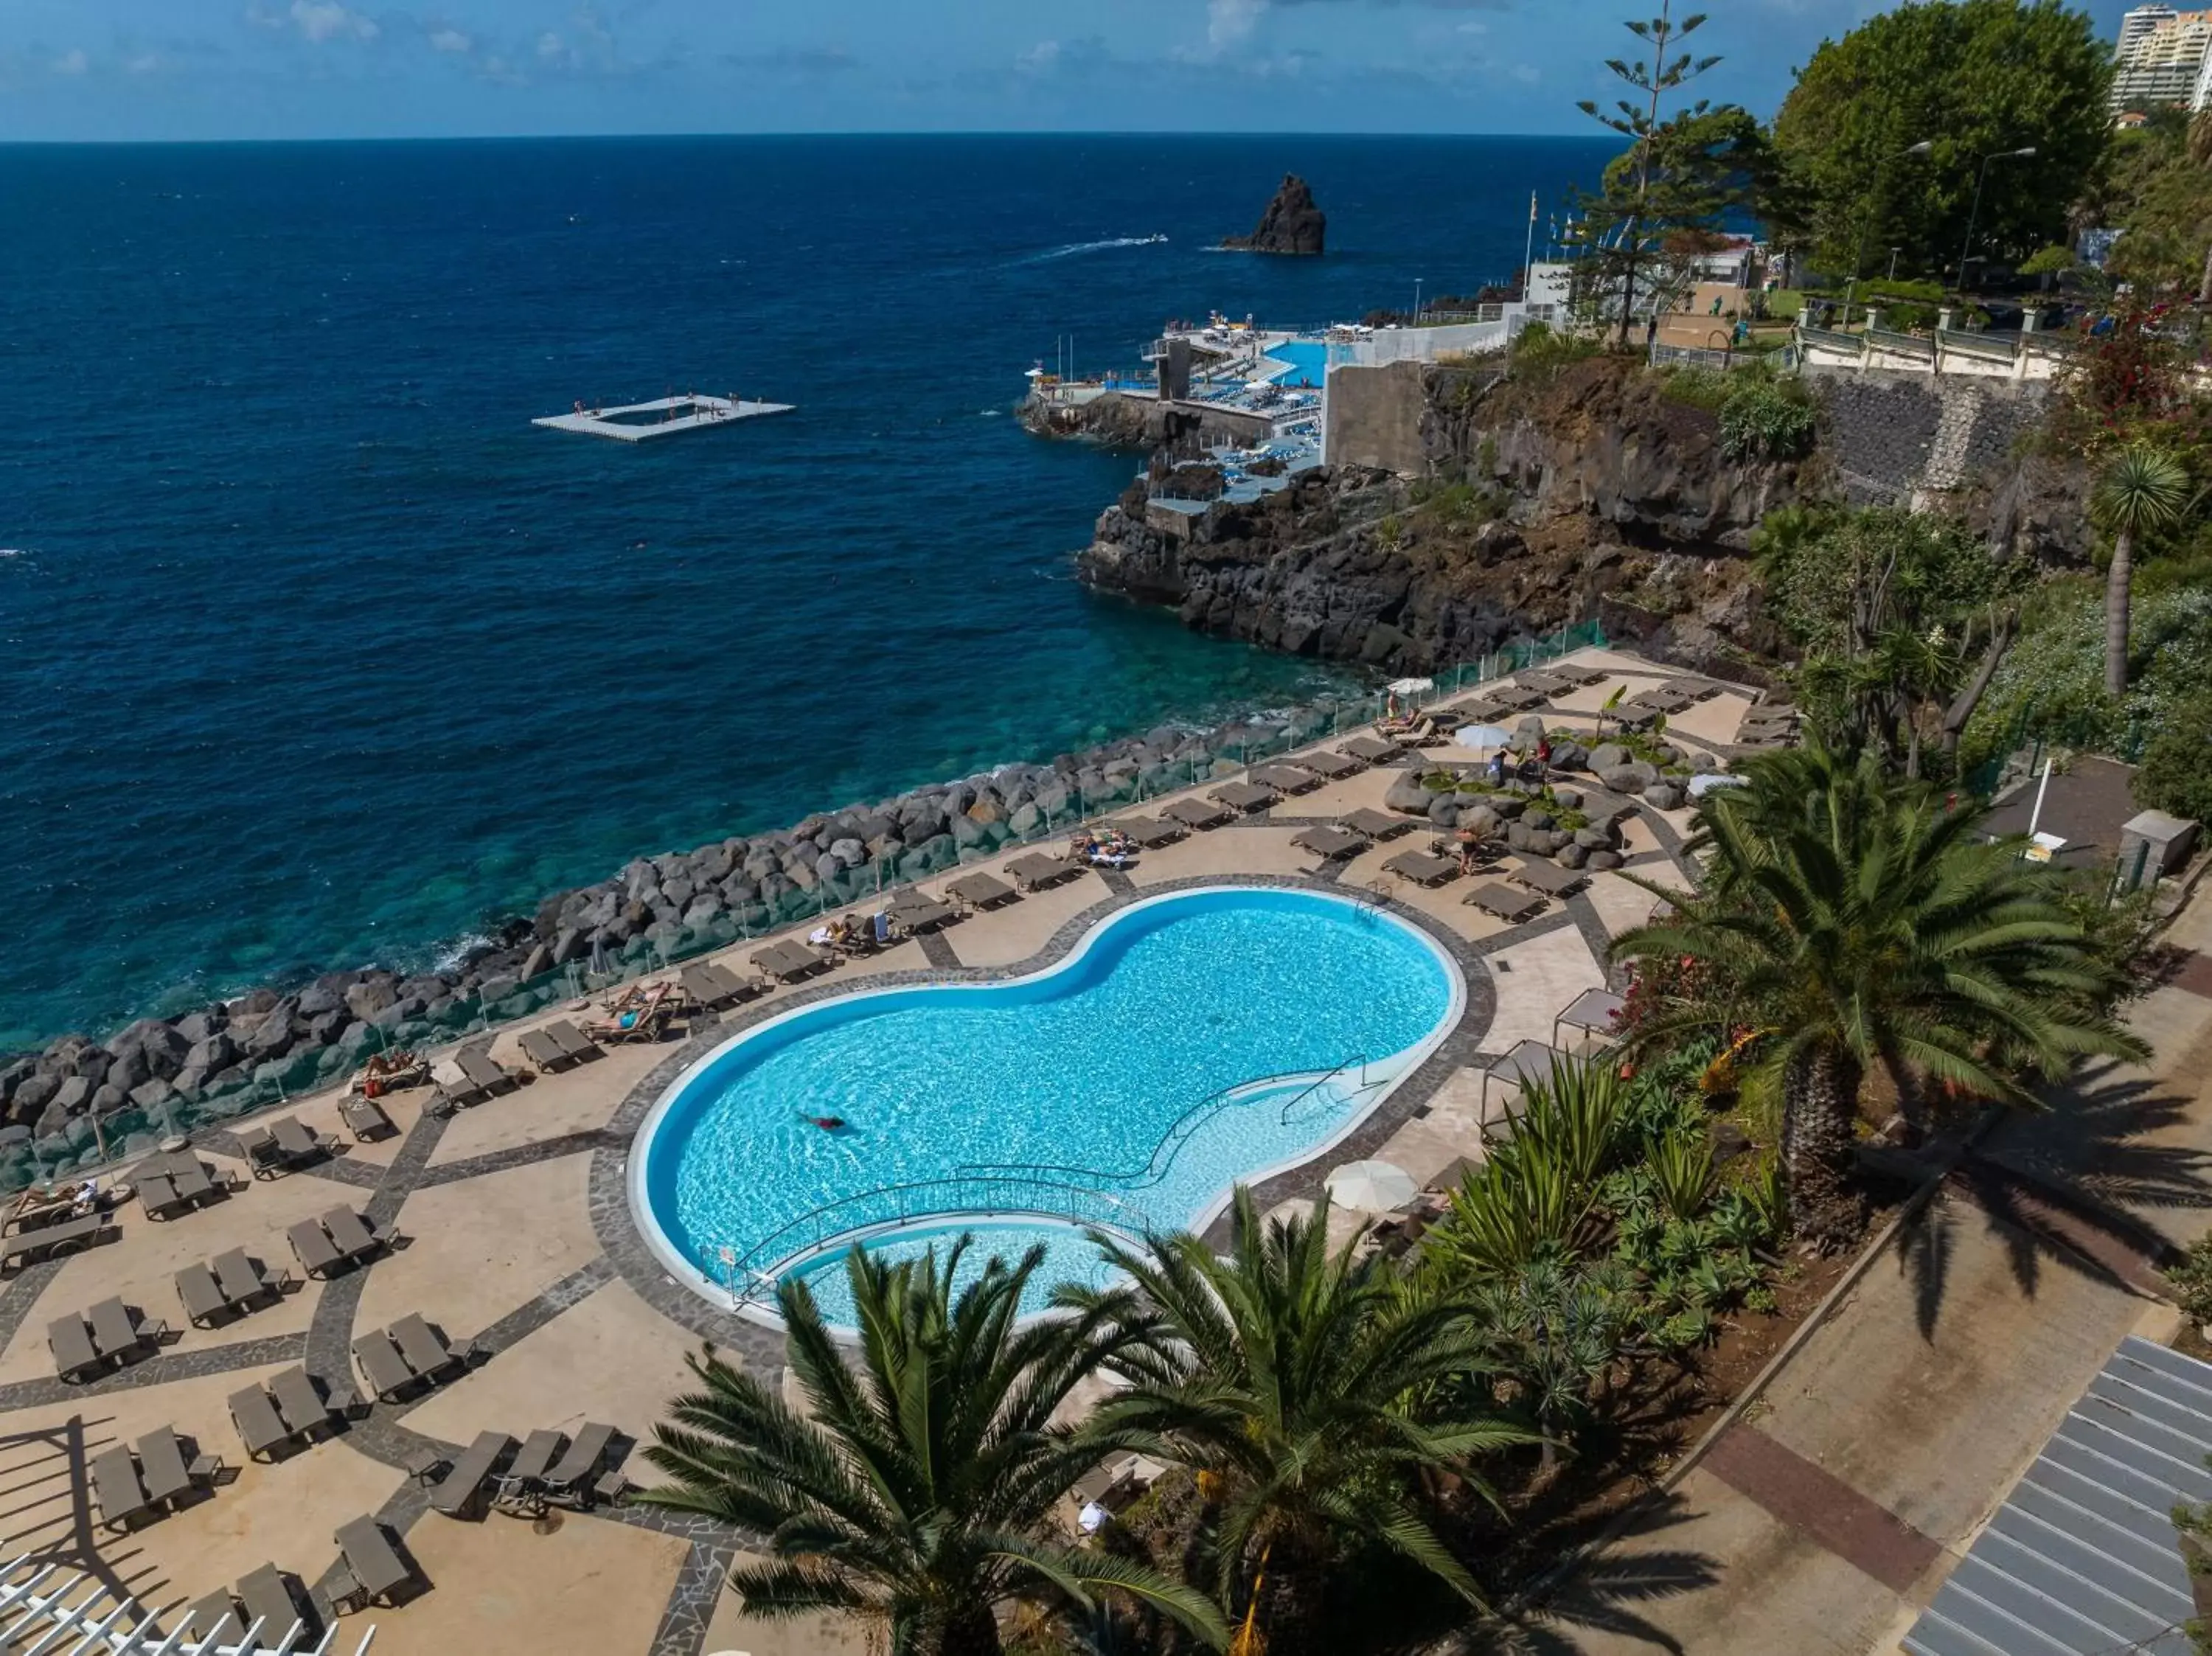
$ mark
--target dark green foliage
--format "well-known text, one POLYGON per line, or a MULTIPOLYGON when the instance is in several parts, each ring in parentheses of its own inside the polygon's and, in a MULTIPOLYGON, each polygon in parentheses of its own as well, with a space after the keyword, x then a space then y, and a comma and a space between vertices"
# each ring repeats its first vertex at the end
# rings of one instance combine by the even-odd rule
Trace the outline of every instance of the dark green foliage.
POLYGON ((1551 379, 1564 367, 1601 354, 1602 348, 1595 341, 1577 334, 1559 332, 1542 322, 1531 322, 1514 338, 1511 348, 1511 371, 1516 378, 1540 384, 1551 379))
POLYGON ((2138 804, 2212 825, 2212 686, 2204 686, 2179 704, 2154 726, 2143 750, 2132 787, 2138 804))
POLYGON ((2067 211, 2094 175, 2106 142, 2111 49, 2087 14, 2049 0, 1960 0, 1960 3, 1908 3, 1876 15, 1815 52, 1774 120, 1774 143, 1807 190, 1816 267, 1847 278, 1856 257, 1884 270, 1889 246, 1903 246, 1903 270, 1940 276, 1956 267, 1982 157, 2033 145, 2036 156, 1994 163, 1976 220, 1976 257, 1996 261, 2019 259, 2068 235, 2067 211), (1933 146, 1924 156, 1901 154, 1923 140, 1933 146))
POLYGON ((1719 408, 1721 450, 1729 458, 1737 460, 1775 460, 1801 458, 1812 446, 1815 428, 1815 411, 1795 381, 1786 383, 1744 375, 1741 383, 1729 388, 1719 408))

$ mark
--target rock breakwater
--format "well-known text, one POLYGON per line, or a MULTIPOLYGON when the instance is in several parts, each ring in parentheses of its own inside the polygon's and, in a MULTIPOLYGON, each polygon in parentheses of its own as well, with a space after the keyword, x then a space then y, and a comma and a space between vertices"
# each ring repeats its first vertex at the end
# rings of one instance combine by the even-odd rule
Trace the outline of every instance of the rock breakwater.
POLYGON ((74 1033, 0 1063, 0 1189, 100 1162, 102 1153, 137 1153, 158 1140, 339 1079, 381 1049, 431 1045, 533 1010, 617 978, 797 922, 1022 843, 1062 834, 1083 819, 1220 775, 1373 714, 1373 705, 1326 698, 1291 710, 1254 714, 1207 728, 1164 726, 1041 763, 1018 763, 811 816, 788 829, 723 839, 690 851, 636 858, 606 881, 549 896, 531 916, 507 916, 447 969, 413 974, 374 965, 264 987, 169 1018, 143 1017, 102 1040, 74 1033))

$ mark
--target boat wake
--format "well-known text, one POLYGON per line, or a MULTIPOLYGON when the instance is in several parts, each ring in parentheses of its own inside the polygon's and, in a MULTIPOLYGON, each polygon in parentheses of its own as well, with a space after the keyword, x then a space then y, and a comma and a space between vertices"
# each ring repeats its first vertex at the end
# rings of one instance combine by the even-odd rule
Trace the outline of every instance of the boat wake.
POLYGON ((1164 245, 1170 240, 1164 233, 1144 236, 1111 238, 1068 245, 1041 253, 1018 262, 1024 264, 1036 264, 1089 253, 1130 247, 1164 245))

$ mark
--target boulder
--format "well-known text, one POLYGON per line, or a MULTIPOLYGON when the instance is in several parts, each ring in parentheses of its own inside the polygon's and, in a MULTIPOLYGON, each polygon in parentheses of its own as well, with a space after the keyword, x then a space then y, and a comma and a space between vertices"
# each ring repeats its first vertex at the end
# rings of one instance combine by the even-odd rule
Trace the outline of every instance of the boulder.
POLYGON ((257 1022, 244 1043, 244 1050, 255 1059, 264 1062, 280 1057, 291 1048, 297 1038, 289 1007, 280 1005, 266 1012, 257 1022))
POLYGON ((861 840, 847 835, 835 840, 829 847, 829 853, 848 868, 860 866, 869 860, 866 849, 861 840))
POLYGON ((1662 767, 1680 764, 1683 756, 1680 749, 1672 744, 1662 741, 1656 743, 1652 753, 1652 761, 1662 767))
POLYGON ((1408 772, 1400 774, 1388 787, 1382 803, 1386 810, 1409 815, 1426 815, 1432 796, 1413 773, 1408 772))
POLYGON ((1552 792, 1553 801, 1562 810, 1579 810, 1583 802, 1583 797, 1580 791, 1572 788, 1555 787, 1552 792))
POLYGON ((52 1095, 50 1103, 66 1115, 81 1114, 88 1107, 95 1089, 93 1083, 81 1077, 72 1077, 61 1080, 52 1095))
POLYGON ((1592 770, 1601 773, 1627 764, 1635 757, 1626 746, 1614 743, 1602 743, 1589 752, 1588 762, 1592 770))
POLYGON ((125 1047, 106 1068, 100 1078, 103 1084, 112 1085, 125 1093, 152 1077, 153 1070, 143 1048, 133 1046, 125 1047))
POLYGON ((349 975, 335 980, 330 977, 319 978, 301 990, 296 999, 295 1010, 299 1016, 310 1022, 345 1008, 345 991, 352 986, 349 975))
POLYGON ((1520 818, 1527 810, 1527 801, 1519 796, 1510 794, 1498 794, 1486 797, 1486 803, 1495 815, 1503 822, 1513 821, 1520 818))
POLYGON ((532 949, 526 956, 519 970, 519 976, 524 982, 534 979, 550 970, 555 963, 550 947, 542 942, 532 949))
POLYGON ((1610 850, 1591 850, 1587 854, 1584 866, 1592 870, 1603 870, 1617 869, 1623 865, 1623 858, 1618 852, 1610 850))
POLYGON ((1557 848, 1551 853, 1561 866, 1571 870, 1583 869, 1590 853, 1586 847, 1571 841, 1557 848))
POLYGON ((1540 809, 1530 808, 1524 810, 1520 819, 1525 826, 1534 830, 1548 830, 1555 825, 1555 819, 1550 813, 1540 809))
POLYGON ((327 1046, 336 1040, 341 1032, 354 1021, 350 1013, 341 1007, 322 1014, 309 1022, 307 1027, 307 1040, 315 1046, 327 1046))
POLYGON ((1504 827, 1504 820, 1486 800, 1474 803, 1462 802, 1456 818, 1456 827, 1486 839, 1498 834, 1504 827))
POLYGON ((1617 834, 1607 829, 1593 827, 1586 827, 1574 832, 1574 842, 1586 851, 1611 849, 1617 842, 1617 834))
POLYGON ((1644 792, 1644 800, 1655 808, 1662 810, 1680 810, 1686 802, 1686 793, 1680 785, 1671 781, 1659 781, 1648 786, 1644 792))
POLYGON ((1711 754, 1701 751, 1690 755, 1689 767, 1693 774, 1712 773, 1718 769, 1717 761, 1711 754))
POLYGON ((1455 825, 1458 815, 1458 802, 1455 795, 1447 792, 1441 792, 1432 795, 1428 810, 1429 821, 1441 828, 1451 828, 1455 825))
POLYGON ((154 1078, 131 1090, 128 1097, 131 1106, 150 1114, 176 1099, 175 1090, 166 1079, 154 1078))
POLYGON ((9 1115, 13 1120, 33 1119, 52 1100, 60 1089, 74 1077, 35 1073, 19 1083, 10 1100, 9 1115))
POLYGON ((394 1003, 398 998, 397 985, 389 973, 374 973, 356 982, 347 990, 345 998, 347 1007, 357 1019, 369 1020, 394 1003))
POLYGON ((1224 249, 1292 256, 1320 256, 1325 249, 1326 216, 1318 207, 1306 182, 1296 174, 1286 174, 1251 235, 1226 238, 1222 245, 1224 249))
POLYGON ((1522 716, 1516 723, 1514 729, 1516 735, 1528 738, 1531 743, 1545 735, 1547 731, 1546 722, 1540 714, 1531 713, 1522 716))
POLYGON ((1626 795, 1637 794, 1659 779, 1655 767, 1641 761, 1632 761, 1602 770, 1599 773, 1600 779, 1611 792, 1626 795))
POLYGON ((680 919, 684 927, 696 931, 706 927, 725 912, 719 893, 710 892, 695 898, 680 919))
POLYGON ((89 1113, 102 1115, 109 1114, 128 1105, 130 1096, 124 1089, 112 1085, 103 1084, 94 1089, 89 1101, 89 1113))
POLYGON ((1580 743, 1570 740, 1554 742, 1550 762, 1553 768, 1578 771, 1586 768, 1590 761, 1588 751, 1580 743))

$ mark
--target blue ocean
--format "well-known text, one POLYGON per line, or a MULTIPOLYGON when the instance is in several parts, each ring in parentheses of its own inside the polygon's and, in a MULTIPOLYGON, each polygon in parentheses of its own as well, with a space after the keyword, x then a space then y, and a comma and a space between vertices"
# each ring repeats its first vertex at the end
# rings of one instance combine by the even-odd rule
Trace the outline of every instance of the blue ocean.
POLYGON ((0 373, 11 408, 0 496, 0 1049, 342 964, 432 962, 497 915, 653 852, 787 823, 814 810, 1154 725, 1297 699, 1335 682, 1332 669, 1188 634, 1172 618, 1091 597, 1072 581, 1067 557, 1134 470, 1134 458, 1028 437, 1011 416, 1026 370, 1071 337, 1077 371, 1131 366, 1164 319, 1216 310, 1305 326, 1509 278, 1521 262, 1533 189, 1550 215, 1571 182, 1595 183, 1607 145, 1562 140, 1006 136, 0 148, 0 373), (677 391, 793 403, 793 414, 631 446, 532 428, 531 417, 677 391), (1307 176, 1330 220, 1328 256, 1291 262, 1209 251, 1252 224, 1285 170, 1307 176))

